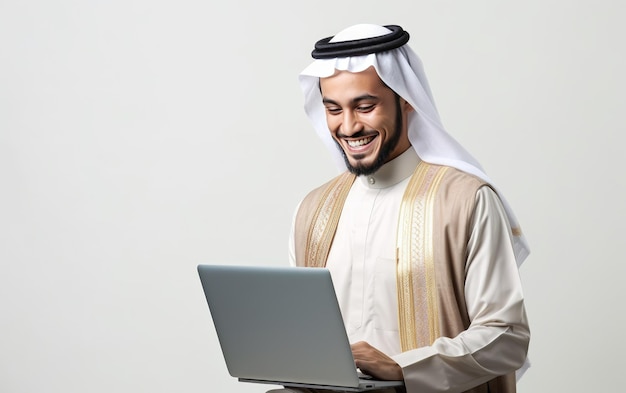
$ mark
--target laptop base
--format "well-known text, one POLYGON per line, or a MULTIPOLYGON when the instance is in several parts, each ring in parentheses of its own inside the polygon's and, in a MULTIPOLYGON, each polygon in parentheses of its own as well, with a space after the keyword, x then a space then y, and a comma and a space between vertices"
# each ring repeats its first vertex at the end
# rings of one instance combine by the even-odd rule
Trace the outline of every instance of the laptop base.
POLYGON ((239 382, 281 385, 287 388, 294 387, 328 390, 340 392, 365 392, 394 387, 400 387, 404 386, 403 381, 391 381, 368 379, 360 379, 360 383, 358 387, 335 386, 314 384, 287 382, 281 382, 260 380, 244 378, 238 378, 239 382))

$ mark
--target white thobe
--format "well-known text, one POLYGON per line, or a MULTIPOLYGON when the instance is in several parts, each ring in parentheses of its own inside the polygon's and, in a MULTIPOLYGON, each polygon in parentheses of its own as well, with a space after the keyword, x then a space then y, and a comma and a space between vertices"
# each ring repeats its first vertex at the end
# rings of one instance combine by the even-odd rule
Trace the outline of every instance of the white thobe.
MULTIPOLYGON (((471 326, 455 338, 439 338, 432 345, 401 353, 398 320, 398 304, 396 288, 396 236, 400 206, 405 189, 419 160, 413 149, 409 150, 385 165, 373 175, 358 177, 351 188, 343 209, 326 265, 330 270, 350 342, 365 341, 394 359, 402 368, 409 393, 414 389, 426 392, 444 391, 459 392, 511 371, 511 364, 523 364, 529 335, 519 274, 511 243, 511 231, 501 202, 490 187, 482 187, 478 192, 466 267, 465 295, 471 326), (524 348, 507 351, 511 346, 524 348)), ((295 266, 293 227, 290 245, 290 261, 295 266)))

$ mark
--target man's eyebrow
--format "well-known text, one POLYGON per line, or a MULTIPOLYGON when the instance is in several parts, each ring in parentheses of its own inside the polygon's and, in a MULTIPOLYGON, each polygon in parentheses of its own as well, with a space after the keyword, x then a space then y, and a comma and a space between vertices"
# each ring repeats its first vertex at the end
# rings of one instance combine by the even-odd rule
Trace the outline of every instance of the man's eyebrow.
POLYGON ((335 101, 331 99, 325 97, 324 96, 322 100, 323 104, 337 105, 339 104, 335 101))
MULTIPOLYGON (((351 100, 351 103, 355 104, 360 102, 366 100, 378 99, 378 97, 373 95, 368 94, 364 94, 356 97, 351 100)), ((339 105, 337 102, 329 98, 323 97, 322 101, 323 103, 324 104, 339 105)))

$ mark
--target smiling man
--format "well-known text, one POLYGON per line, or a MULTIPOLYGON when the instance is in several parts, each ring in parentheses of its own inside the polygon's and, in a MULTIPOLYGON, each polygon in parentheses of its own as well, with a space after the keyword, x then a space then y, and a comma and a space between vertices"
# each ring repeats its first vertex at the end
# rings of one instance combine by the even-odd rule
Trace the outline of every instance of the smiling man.
POLYGON ((475 159, 446 132, 440 120, 419 58, 407 44, 410 35, 399 26, 357 25, 317 42, 312 55, 316 60, 299 75, 305 98, 305 109, 318 134, 331 149, 342 173, 309 193, 300 204, 295 215, 290 245, 291 262, 296 266, 325 267, 330 270, 358 369, 379 379, 403 379, 407 393, 450 392, 512 393, 516 391, 516 372, 524 369, 530 336, 518 268, 528 254, 528 248, 512 210, 475 159))
POLYGON ((357 175, 368 175, 377 171, 382 165, 398 156, 410 147, 406 126, 407 114, 413 108, 384 84, 377 75, 375 68, 371 67, 359 73, 339 71, 332 76, 320 80, 320 86, 323 96, 322 100, 326 109, 328 127, 345 159, 345 164, 351 172, 357 175))

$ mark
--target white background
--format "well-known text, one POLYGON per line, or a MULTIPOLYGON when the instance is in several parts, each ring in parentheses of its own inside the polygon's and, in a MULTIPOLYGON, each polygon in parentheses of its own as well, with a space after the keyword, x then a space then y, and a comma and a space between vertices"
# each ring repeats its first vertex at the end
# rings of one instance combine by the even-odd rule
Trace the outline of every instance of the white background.
POLYGON ((515 209, 533 250, 522 271, 532 332, 530 355, 533 366, 518 386, 521 393, 617 391, 623 379, 624 327, 624 180, 625 44, 624 5, 619 1, 530 0, 526 1, 289 1, 97 0, 18 1, 0 0, 0 392, 264 392, 267 386, 239 384, 228 375, 196 272, 198 263, 287 264, 287 236, 294 207, 306 192, 337 172, 303 112, 297 75, 309 62, 313 42, 355 23, 401 24, 411 35, 411 45, 422 59, 442 118, 450 133, 478 158, 515 209))

